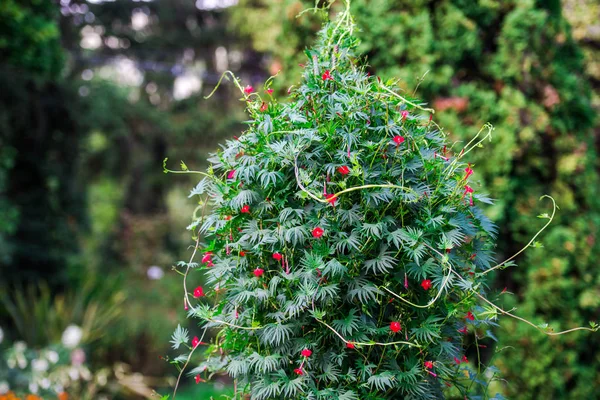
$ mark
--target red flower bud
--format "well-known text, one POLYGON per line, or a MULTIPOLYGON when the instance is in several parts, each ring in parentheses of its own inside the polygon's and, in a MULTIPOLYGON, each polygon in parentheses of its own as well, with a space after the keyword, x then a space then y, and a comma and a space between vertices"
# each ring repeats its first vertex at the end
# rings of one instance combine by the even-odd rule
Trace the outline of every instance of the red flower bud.
POLYGON ((277 253, 273 253, 272 258, 278 261, 280 261, 281 260, 283 256, 280 253, 276 252, 277 253))
POLYGON ((395 333, 399 332, 401 329, 401 324, 399 322, 395 321, 390 323, 390 330, 395 333))
POLYGON ((347 348, 350 349, 354 349, 355 347, 354 343, 352 342, 347 342, 346 345, 347 348))
POLYGON ((309 349, 304 349, 301 351, 301 355, 304 357, 310 357, 312 355, 312 351, 309 349))
POLYGON ((195 348, 199 345, 200 341, 198 337, 196 336, 194 336, 192 340, 192 347, 195 348))
POLYGON ((343 175, 347 175, 350 171, 349 167, 345 166, 338 167, 338 172, 343 175))
POLYGON ((211 263, 212 252, 206 252, 203 257, 201 262, 204 263, 211 263))
POLYGON ((232 170, 228 172, 227 179, 233 179, 235 175, 236 170, 232 170))
POLYGON ((247 85, 244 89, 244 93, 247 95, 248 95, 254 91, 254 89, 251 85, 247 85))
POLYGON ((409 114, 410 113, 406 110, 403 110, 401 113, 402 120, 405 121, 409 114))
POLYGON ((424 290, 428 290, 430 289, 432 285, 431 280, 427 279, 426 279, 421 282, 421 286, 422 286, 424 290))
POLYGON ((196 384, 200 383, 202 380, 200 375, 199 374, 195 376, 195 380, 196 384))
POLYGON ((322 77, 323 81, 332 80, 334 79, 332 78, 329 70, 327 70, 323 73, 322 77))
POLYGON ((335 205, 336 200, 337 202, 337 196, 336 198, 335 194, 325 194, 325 197, 330 204, 335 205))
POLYGON ((256 268, 253 272, 256 277, 259 278, 263 275, 264 271, 264 270, 260 268, 256 268))
POLYGON ((270 95, 273 93, 273 89, 272 88, 268 88, 267 90, 266 88, 266 92, 270 95))
POLYGON ((405 138, 401 136, 397 135, 395 136, 394 136, 393 140, 396 144, 398 146, 404 142, 405 140, 405 138))
POLYGON ((196 287, 193 292, 193 297, 196 298, 203 297, 204 295, 203 288, 200 286, 196 287))
POLYGON ((293 370, 295 371, 294 372, 298 375, 303 375, 303 372, 301 368, 297 368, 293 370))

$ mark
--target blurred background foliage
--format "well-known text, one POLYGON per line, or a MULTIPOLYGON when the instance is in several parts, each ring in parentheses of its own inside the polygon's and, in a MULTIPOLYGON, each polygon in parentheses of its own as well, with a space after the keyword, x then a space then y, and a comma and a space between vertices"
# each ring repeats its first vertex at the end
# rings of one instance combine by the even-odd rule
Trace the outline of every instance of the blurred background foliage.
MULTIPOLYGON (((162 175, 162 159, 184 160, 191 169, 202 169, 207 155, 224 139, 242 131, 243 105, 231 84, 223 86, 210 101, 203 100, 225 70, 231 70, 245 82, 257 86, 279 71, 275 86, 281 96, 299 79, 304 47, 311 43, 323 17, 318 13, 298 13, 315 5, 313 0, 222 0, 86 1, 5 0, 0 5, 0 272, 3 296, 0 317, 5 346, 19 339, 44 349, 60 340, 60 332, 73 323, 84 328, 83 343, 91 370, 114 369, 110 375, 122 388, 103 395, 127 398, 146 397, 176 372, 158 357, 167 355, 170 332, 184 318, 179 277, 169 267, 188 255, 189 236, 185 230, 195 204, 186 198, 194 178, 162 175), (132 373, 145 375, 144 385, 133 384, 132 373), (41 335, 25 327, 48 324, 41 335), (90 312, 99 320, 89 326, 90 312)), ((499 201, 488 212, 502 229, 497 258, 502 259, 518 251, 542 224, 534 216, 548 210, 537 199, 545 193, 554 196, 561 208, 555 223, 542 236, 543 249, 531 249, 518 259, 519 266, 496 274, 495 285, 517 294, 505 303, 524 317, 562 329, 598 319, 600 307, 600 274, 594 263, 599 255, 600 200, 598 196, 600 83, 600 6, 595 0, 476 0, 353 0, 352 4, 370 71, 384 78, 398 77, 407 93, 415 91, 437 109, 435 118, 457 142, 470 139, 487 120, 496 126, 494 141, 473 154, 475 175, 484 190, 499 201)), ((496 362, 509 384, 498 389, 511 398, 593 398, 600 389, 600 338, 583 333, 547 338, 526 326, 503 319, 497 349, 488 348, 486 357, 496 362)), ((202 398, 196 385, 187 389, 189 398, 202 398)))

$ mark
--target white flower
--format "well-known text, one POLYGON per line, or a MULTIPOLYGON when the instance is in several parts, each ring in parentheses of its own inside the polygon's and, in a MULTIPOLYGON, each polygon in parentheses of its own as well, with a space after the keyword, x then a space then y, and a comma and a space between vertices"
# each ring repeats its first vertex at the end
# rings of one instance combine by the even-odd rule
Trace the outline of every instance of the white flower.
POLYGON ((48 360, 49 361, 53 364, 56 364, 59 360, 59 356, 57 352, 52 350, 48 352, 46 356, 48 360))
POLYGON ((72 381, 78 380, 79 378, 79 372, 77 368, 73 367, 69 369, 68 374, 72 381))
POLYGON ((158 266, 152 266, 148 268, 147 273, 148 278, 152 280, 159 280, 163 278, 164 274, 163 270, 158 266))
POLYGON ((27 346, 25 342, 21 341, 18 341, 14 343, 14 347, 15 351, 23 353, 27 348, 27 346))
POLYGON ((0 384, 0 395, 6 394, 11 389, 6 381, 1 381, 0 384))
POLYGON ((79 345, 83 335, 83 332, 81 328, 75 325, 69 325, 65 330, 62 335, 61 341, 63 345, 67 348, 72 349, 79 345))
POLYGON ((38 392, 39 388, 37 384, 32 382, 29 385, 29 391, 34 394, 36 394, 38 392))
POLYGON ((43 359, 33 359, 31 363, 33 371, 42 372, 47 370, 49 366, 49 364, 47 360, 43 359))
POLYGON ((20 356, 17 357, 17 364, 20 369, 24 369, 27 367, 28 363, 26 358, 20 355, 20 356))
POLYGON ((51 383, 49 379, 48 378, 44 378, 40 383, 40 386, 44 389, 48 389, 50 387, 51 383))

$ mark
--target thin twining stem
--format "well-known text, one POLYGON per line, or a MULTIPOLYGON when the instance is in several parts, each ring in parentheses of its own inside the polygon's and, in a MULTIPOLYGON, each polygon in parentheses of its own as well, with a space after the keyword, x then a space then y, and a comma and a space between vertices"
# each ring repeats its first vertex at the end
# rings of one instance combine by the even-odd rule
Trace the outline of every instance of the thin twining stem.
POLYGON ((350 341, 346 339, 332 327, 328 324, 318 318, 314 318, 319 322, 324 325, 337 335, 340 339, 346 343, 351 343, 355 345, 370 346, 388 346, 402 344, 414 347, 422 348, 423 347, 415 343, 403 341, 397 341, 384 343, 378 342, 362 342, 350 341))
POLYGON ((223 72, 217 84, 214 88, 209 95, 205 96, 204 99, 209 99, 217 90, 220 86, 223 79, 229 74, 232 78, 234 83, 243 94, 244 90, 239 82, 238 78, 234 75, 234 73, 228 70, 224 72, 223 72))
POLYGON ((516 257, 528 248, 543 231, 550 225, 554 218, 556 211, 558 207, 555 201, 550 195, 545 195, 541 197, 540 196, 540 200, 544 198, 549 198, 552 202, 553 206, 553 210, 551 215, 548 221, 532 238, 524 247, 512 256, 499 264, 480 273, 480 275, 484 275, 494 270, 499 268, 516 257))
MULTIPOLYGON (((339 197, 339 195, 347 193, 358 190, 373 188, 392 188, 404 190, 403 191, 416 193, 413 189, 402 186, 391 184, 366 184, 368 185, 363 185, 349 188, 335 193, 334 192, 333 197, 339 197)), ((301 182, 299 176, 299 169, 297 161, 298 153, 295 157, 294 167, 295 173, 295 177, 299 188, 313 199, 321 203, 329 203, 331 199, 320 198, 315 195, 305 188, 301 182)))
POLYGON ((400 99, 404 102, 411 105, 412 106, 423 111, 429 112, 433 114, 435 113, 435 110, 431 108, 426 108, 419 105, 410 101, 402 96, 391 90, 381 83, 379 83, 379 87, 383 89, 394 96, 400 99))
POLYGON ((212 179, 216 179, 214 176, 207 173, 201 171, 187 170, 178 171, 174 170, 171 170, 166 167, 166 164, 169 158, 165 158, 163 161, 163 171, 166 175, 167 173, 180 174, 199 174, 208 177, 212 179))
POLYGON ((442 263, 447 265, 449 269, 449 273, 445 278, 443 283, 437 294, 428 304, 424 305, 418 305, 411 302, 403 298, 397 294, 384 287, 380 287, 389 293, 393 295, 404 302, 416 308, 428 308, 432 306, 439 298, 444 290, 450 278, 450 274, 454 272, 450 263, 446 263, 442 254, 434 248, 423 242, 424 245, 433 251, 437 253, 442 256, 442 263))
MULTIPOLYGON (((555 336, 581 330, 596 332, 599 328, 578 327, 558 332, 548 332, 536 325, 530 321, 506 311, 487 299, 473 288, 468 289, 473 293, 479 298, 491 306, 502 314, 506 315, 521 321, 535 328, 539 331, 547 335, 551 336, 555 336)), ((462 277, 457 271, 451 270, 451 272, 455 275, 464 283, 470 283, 462 277)), ((444 256, 440 252, 425 244, 428 247, 434 251, 443 258, 444 256)), ((549 195, 548 197, 552 199, 549 195)))
POLYGON ((203 319, 210 322, 222 324, 235 328, 245 330, 259 330, 264 328, 264 326, 250 327, 246 327, 226 322, 221 320, 217 320, 209 318, 201 317, 203 319))
POLYGON ((477 297, 478 297, 486 303, 492 306, 496 310, 502 314, 506 315, 523 322, 535 328, 539 331, 547 335, 552 336, 556 336, 572 332, 581 330, 594 332, 598 331, 598 328, 579 327, 573 328, 558 332, 549 332, 546 330, 523 318, 513 314, 499 307, 474 290, 471 289, 477 297))
POLYGON ((383 286, 381 288, 394 296, 399 299, 415 308, 428 308, 432 306, 439 298, 444 290, 449 279, 450 275, 453 271, 450 266, 450 272, 445 278, 442 286, 435 297, 429 302, 425 305, 421 305, 415 304, 405 299, 399 295, 383 286))
MULTIPOLYGON (((173 400, 175 400, 178 387, 182 376, 186 368, 189 363, 194 352, 199 346, 198 344, 195 348, 194 346, 188 356, 184 365, 180 371, 174 389, 173 396, 173 400)), ((204 328, 203 332, 200 339, 199 340, 199 344, 203 339, 207 331, 207 328, 204 328)))

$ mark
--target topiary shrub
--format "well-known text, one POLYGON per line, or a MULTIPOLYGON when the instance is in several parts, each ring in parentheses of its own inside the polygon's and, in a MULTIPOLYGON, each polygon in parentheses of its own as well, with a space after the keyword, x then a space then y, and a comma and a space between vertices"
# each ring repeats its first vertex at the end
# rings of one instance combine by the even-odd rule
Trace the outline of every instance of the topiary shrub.
MULTIPOLYGON (((386 82, 368 74, 355 51, 359 42, 353 34, 353 23, 347 9, 336 21, 323 26, 315 46, 308 51, 302 82, 289 90, 290 101, 282 103, 273 98, 269 79, 262 91, 233 81, 243 93, 251 118, 246 131, 211 157, 211 167, 191 194, 201 199, 190 228, 194 232, 195 246, 189 262, 180 262, 185 288, 184 306, 204 329, 218 328, 218 334, 206 348, 206 360, 187 373, 199 382, 224 369, 235 381, 235 399, 248 395, 253 399, 434 399, 477 391, 485 393, 496 372, 493 367, 485 368, 479 359, 471 363, 469 351, 478 359, 481 343, 499 313, 506 313, 487 300, 486 273, 509 263, 493 265, 496 228, 477 205, 492 201, 474 185, 474 168, 464 160, 473 149, 491 136, 492 127, 487 125, 464 147, 446 142, 445 134, 432 118, 433 111, 414 98, 398 94, 395 80, 386 82), (462 339, 469 330, 476 333, 469 349, 462 339), (202 273, 210 290, 197 285, 201 278, 202 273)), ((181 369, 180 378, 205 336, 193 338, 190 346, 188 331, 179 327, 173 336, 173 347, 187 346, 191 351, 174 360, 181 369)))

